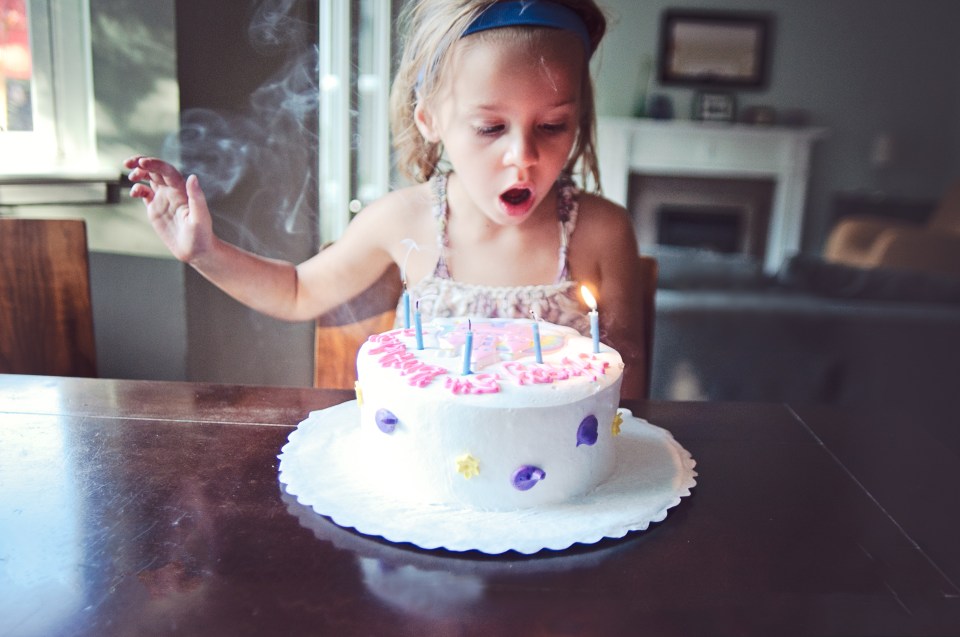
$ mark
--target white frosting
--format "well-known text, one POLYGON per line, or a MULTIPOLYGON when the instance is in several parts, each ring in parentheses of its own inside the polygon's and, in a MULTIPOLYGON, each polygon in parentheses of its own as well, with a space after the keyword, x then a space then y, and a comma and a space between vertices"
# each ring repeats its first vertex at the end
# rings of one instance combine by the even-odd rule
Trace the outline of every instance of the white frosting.
POLYGON ((471 319, 473 338, 471 374, 462 374, 467 319, 437 319, 423 327, 424 350, 417 350, 414 329, 392 331, 371 338, 357 354, 358 386, 365 457, 357 459, 357 470, 373 475, 393 496, 437 505, 452 504, 488 510, 508 510, 563 502, 592 490, 610 475, 614 466, 614 424, 624 363, 618 353, 605 345, 595 355, 591 341, 570 328, 539 322, 543 363, 535 363, 532 320, 471 319), (523 466, 539 469, 546 475, 526 490, 516 488, 513 475, 523 466), (463 465, 475 462, 477 474, 463 473, 463 465))

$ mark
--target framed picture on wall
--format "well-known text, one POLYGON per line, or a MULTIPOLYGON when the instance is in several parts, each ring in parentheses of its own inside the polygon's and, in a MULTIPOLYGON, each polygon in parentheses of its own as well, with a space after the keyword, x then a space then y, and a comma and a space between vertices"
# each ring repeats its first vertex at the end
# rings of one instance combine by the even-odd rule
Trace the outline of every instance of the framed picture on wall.
POLYGON ((766 13, 756 13, 667 9, 662 15, 659 58, 659 81, 665 85, 736 88, 760 88, 766 85, 772 18, 766 13))

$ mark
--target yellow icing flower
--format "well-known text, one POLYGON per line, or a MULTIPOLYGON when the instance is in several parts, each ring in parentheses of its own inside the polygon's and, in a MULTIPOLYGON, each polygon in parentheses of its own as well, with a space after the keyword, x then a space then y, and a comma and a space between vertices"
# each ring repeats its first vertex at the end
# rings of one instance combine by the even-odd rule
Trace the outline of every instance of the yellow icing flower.
POLYGON ((363 403, 363 394, 361 386, 359 381, 355 381, 355 390, 357 403, 358 407, 362 407, 363 403))
POLYGON ((618 436, 621 432, 621 426, 623 422, 623 418, 621 412, 618 410, 615 414, 612 424, 611 429, 613 436, 618 436))
POLYGON ((465 454, 457 458, 457 472, 463 475, 466 480, 478 475, 479 475, 479 463, 471 454, 465 454))

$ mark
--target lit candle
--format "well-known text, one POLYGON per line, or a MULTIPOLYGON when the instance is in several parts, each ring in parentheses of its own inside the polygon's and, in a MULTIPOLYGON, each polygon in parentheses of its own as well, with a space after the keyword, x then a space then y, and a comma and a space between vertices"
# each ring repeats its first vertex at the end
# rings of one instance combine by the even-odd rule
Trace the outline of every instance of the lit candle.
POLYGON ((423 341, 422 324, 421 313, 419 309, 419 300, 417 300, 415 304, 414 322, 415 326, 416 350, 424 350, 423 341))
POLYGON ((593 353, 599 353, 599 323, 598 318, 597 303, 587 287, 582 285, 581 288, 581 294, 584 300, 591 310, 588 314, 590 321, 590 329, 593 342, 593 353))
POLYGON ((532 326, 534 346, 535 356, 535 362, 539 364, 543 362, 542 357, 542 352, 539 325, 539 316, 534 308, 531 312, 534 318, 534 321, 532 326))
POLYGON ((468 318, 468 328, 466 334, 466 339, 464 347, 462 375, 469 375, 471 372, 470 368, 471 366, 471 359, 473 343, 473 339, 472 324, 468 318))
POLYGON ((410 305, 410 300, 408 292, 406 288, 406 281, 404 278, 403 285, 402 300, 404 323, 404 328, 409 329, 411 324, 410 305))

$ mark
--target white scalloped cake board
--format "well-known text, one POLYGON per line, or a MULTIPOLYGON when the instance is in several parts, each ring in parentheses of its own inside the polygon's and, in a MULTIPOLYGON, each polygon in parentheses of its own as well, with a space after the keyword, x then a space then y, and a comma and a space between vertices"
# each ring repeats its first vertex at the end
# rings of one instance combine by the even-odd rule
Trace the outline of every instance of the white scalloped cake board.
POLYGON ((575 543, 592 544, 604 538, 622 538, 627 532, 647 529, 651 522, 660 522, 696 484, 695 460, 668 432, 621 409, 624 421, 617 442, 617 468, 612 476, 594 491, 562 505, 507 511, 482 511, 464 507, 428 505, 413 500, 403 501, 379 493, 376 485, 365 479, 357 403, 352 401, 311 413, 291 434, 280 455, 279 479, 290 495, 319 514, 331 518, 336 524, 395 542, 408 542, 425 549, 475 550, 496 555, 511 550, 530 555, 543 549, 562 550, 575 543))

